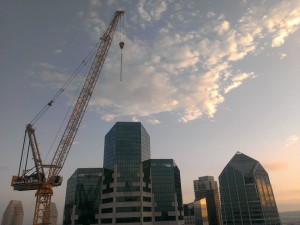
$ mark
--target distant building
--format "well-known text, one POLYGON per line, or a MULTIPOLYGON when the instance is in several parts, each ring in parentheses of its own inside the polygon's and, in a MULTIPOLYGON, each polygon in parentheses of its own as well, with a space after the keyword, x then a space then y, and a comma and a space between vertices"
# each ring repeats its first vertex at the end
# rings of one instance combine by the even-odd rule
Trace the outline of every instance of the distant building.
POLYGON ((8 205, 3 215, 2 221, 1 225, 23 225, 23 221, 24 213, 22 203, 21 201, 11 200, 8 205))
POLYGON ((57 205, 53 202, 51 202, 50 209, 50 225, 57 225, 58 213, 56 206, 57 205))
POLYGON ((243 224, 262 225, 279 225, 281 224, 274 196, 268 174, 259 162, 242 153, 237 152, 223 170, 219 177, 222 211, 223 225, 239 225, 243 224))
POLYGON ((74 224, 88 225, 97 224, 98 222, 97 216, 99 211, 99 207, 101 196, 102 170, 101 168, 78 168, 68 180, 67 183, 66 196, 65 201, 64 212, 63 225, 76 225, 74 224))
POLYGON ((194 180, 194 188, 195 200, 200 200, 204 198, 206 199, 209 225, 220 225, 222 224, 221 213, 221 207, 219 194, 217 181, 215 181, 213 176, 202 176, 204 177, 199 177, 198 180, 194 180))
POLYGON ((194 225, 209 225, 208 218, 207 206, 205 197, 200 200, 198 200, 188 204, 184 204, 184 220, 185 224, 194 225))
POLYGON ((150 160, 150 138, 147 132, 140 122, 117 122, 105 136, 105 140, 102 189, 99 217, 99 224, 145 224, 153 225, 166 224, 171 225, 183 224, 183 216, 181 219, 182 202, 180 178, 179 171, 173 160, 150 160), (159 171, 165 171, 160 174, 159 171), (165 196, 161 196, 162 192, 165 196))

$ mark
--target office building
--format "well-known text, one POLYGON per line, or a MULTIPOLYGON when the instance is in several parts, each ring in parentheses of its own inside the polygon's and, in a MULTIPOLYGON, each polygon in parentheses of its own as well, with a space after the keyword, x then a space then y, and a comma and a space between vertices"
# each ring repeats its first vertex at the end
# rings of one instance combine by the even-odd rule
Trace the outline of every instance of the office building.
POLYGON ((207 209, 209 225, 220 225, 222 224, 221 213, 221 207, 219 194, 217 181, 215 181, 213 176, 202 176, 204 177, 199 177, 198 180, 194 180, 194 190, 195 198, 196 202, 198 200, 205 199, 207 204, 207 209))
POLYGON ((173 193, 165 199, 159 197, 160 193, 157 187, 161 187, 161 180, 160 176, 152 177, 157 173, 152 160, 150 160, 150 138, 147 132, 140 122, 117 122, 105 136, 102 191, 99 215, 99 224, 117 224, 121 223, 126 224, 157 224, 155 225, 164 224, 182 224, 183 220, 179 216, 178 210, 182 209, 182 200, 179 170, 173 161, 157 161, 157 168, 163 170, 165 167, 171 170, 166 170, 166 178, 167 174, 172 187, 173 193), (180 189, 180 195, 175 191, 180 189), (164 205, 159 203, 164 201, 164 205), (162 165, 164 164, 168 165, 168 167, 162 165))
POLYGON ((8 205, 5 211, 4 212, 1 225, 21 225, 23 224, 23 220, 24 214, 22 203, 21 201, 11 200, 8 205))
POLYGON ((207 206, 205 197, 200 200, 198 200, 191 203, 185 204, 184 205, 184 220, 185 224, 194 225, 209 225, 208 218, 207 206))
POLYGON ((98 224, 97 216, 99 212, 99 207, 101 196, 102 170, 101 168, 78 168, 68 180, 67 183, 66 196, 65 201, 64 212, 63 225, 72 225, 76 224, 87 225, 98 224))
POLYGON ((258 161, 242 153, 237 152, 223 170, 219 177, 223 225, 279 225, 281 224, 272 188, 268 174, 266 171, 258 161))
POLYGON ((144 171, 144 178, 146 189, 148 184, 152 184, 152 201, 154 206, 152 210, 154 217, 153 219, 155 223, 153 224, 160 224, 162 225, 167 223, 170 224, 184 224, 183 209, 183 203, 181 185, 180 172, 178 168, 173 159, 151 159, 143 163, 144 171))
POLYGON ((51 202, 50 207, 50 224, 48 225, 57 225, 58 212, 56 206, 57 205, 53 202, 51 202))
POLYGON ((150 158, 150 138, 147 132, 140 122, 117 122, 105 136, 104 157, 103 167, 104 169, 104 177, 102 189, 102 200, 100 214, 100 224, 131 223, 140 223, 147 219, 151 215, 151 211, 145 216, 146 218, 142 217, 141 214, 143 207, 151 207, 151 202, 144 202, 142 197, 151 197, 151 193, 144 192, 143 187, 141 162, 150 158))

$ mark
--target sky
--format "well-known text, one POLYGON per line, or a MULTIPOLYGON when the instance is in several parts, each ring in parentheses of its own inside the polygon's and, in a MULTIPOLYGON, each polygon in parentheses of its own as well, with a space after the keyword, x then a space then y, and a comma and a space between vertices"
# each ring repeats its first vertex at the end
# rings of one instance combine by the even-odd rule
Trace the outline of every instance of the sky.
MULTIPOLYGON (((40 1, 34 0, 22 1, 13 0, 0 2, 0 159, 0 219, 10 200, 22 200, 24 209, 24 225, 32 224, 35 201, 34 191, 22 192, 14 191, 10 184, 12 175, 17 175, 25 127, 62 86, 93 48, 105 30, 116 10, 125 10, 124 31, 119 27, 116 32, 95 90, 61 174, 64 178, 62 186, 54 189, 53 201, 57 204, 60 225, 62 220, 63 208, 67 180, 78 167, 103 167, 104 136, 117 121, 141 121, 151 137, 151 158, 173 158, 180 170, 184 204, 193 201, 193 181, 201 176, 212 175, 217 180, 222 170, 238 150, 259 161, 268 172, 279 211, 300 210, 300 139, 300 100, 299 50, 300 44, 300 0, 294 0, 239 0, 205 0, 199 1, 169 0, 157 1, 136 0, 40 1), (122 52, 122 82, 120 78, 121 53, 118 44, 123 35, 125 46, 122 52)), ((51 146, 66 113, 76 95, 76 88, 82 79, 79 75, 35 125, 36 134, 44 163, 50 161, 56 148, 51 146)))

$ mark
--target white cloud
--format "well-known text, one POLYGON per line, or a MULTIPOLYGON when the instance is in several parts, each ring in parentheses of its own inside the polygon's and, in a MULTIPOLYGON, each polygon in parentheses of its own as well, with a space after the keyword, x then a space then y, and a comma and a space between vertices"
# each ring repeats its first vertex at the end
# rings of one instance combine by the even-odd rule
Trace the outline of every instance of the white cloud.
POLYGON ((162 13, 166 11, 167 9, 167 3, 163 1, 161 1, 159 5, 156 7, 154 7, 154 9, 150 11, 150 15, 152 16, 154 20, 159 20, 161 17, 162 13))
POLYGON ((284 59, 287 55, 288 54, 283 53, 281 54, 280 55, 280 60, 284 59))
POLYGON ((287 162, 283 162, 277 161, 279 162, 267 162, 263 164, 266 168, 269 171, 280 170, 284 170, 288 167, 288 163, 287 162))
POLYGON ((56 54, 58 54, 62 53, 62 50, 61 49, 57 49, 53 52, 56 54))
MULTIPOLYGON (((123 80, 119 83, 118 78, 120 71, 120 53, 114 42, 111 47, 109 56, 106 60, 102 73, 103 77, 100 82, 100 88, 96 88, 90 103, 90 109, 100 113, 103 120, 108 121, 118 119, 124 116, 130 117, 134 121, 142 117, 149 117, 148 122, 154 124, 159 124, 157 114, 167 112, 174 116, 181 122, 188 122, 206 116, 212 118, 216 113, 219 105, 223 103, 227 93, 243 84, 247 80, 255 77, 255 73, 248 71, 240 71, 235 68, 235 64, 251 54, 257 54, 262 48, 271 47, 269 43, 271 38, 273 45, 279 46, 285 41, 287 36, 294 32, 298 27, 298 12, 300 8, 296 3, 278 4, 269 9, 249 8, 238 21, 229 21, 224 14, 218 15, 211 11, 207 13, 205 23, 199 23, 206 15, 192 16, 185 12, 184 5, 180 4, 175 4, 172 9, 174 13, 170 13, 171 4, 164 1, 150 1, 140 0, 128 20, 135 31, 135 27, 153 25, 155 21, 162 21, 155 34, 153 40, 146 40, 135 35, 126 37, 125 46, 123 53, 123 80)), ((94 5, 98 5, 99 1, 92 0, 89 12, 83 14, 85 27, 95 42, 107 26, 102 20, 94 5)), ((65 79, 65 75, 47 63, 38 68, 42 71, 41 79, 48 81, 44 84, 55 86, 65 79)), ((141 32, 156 32, 150 29, 141 32)), ((280 57, 285 57, 283 53, 280 57)), ((119 35, 117 31, 115 36, 119 35)))
POLYGON ((207 18, 211 18, 215 16, 217 14, 213 13, 215 12, 209 11, 206 15, 207 18))
POLYGON ((224 20, 222 21, 220 21, 222 22, 218 24, 214 29, 219 35, 221 35, 225 32, 229 30, 230 27, 230 23, 228 21, 224 20))
POLYGON ((153 119, 149 119, 148 118, 147 123, 153 124, 151 125, 156 125, 160 124, 160 121, 156 119, 151 118, 153 119))
POLYGON ((290 146, 294 144, 299 142, 299 136, 295 135, 292 135, 286 139, 286 146, 290 146))
POLYGON ((285 1, 275 5, 272 9, 271 7, 270 13, 263 18, 263 24, 272 35, 272 47, 278 47, 282 45, 287 37, 298 29, 300 22, 300 2, 298 1, 285 1))
POLYGON ((99 0, 89 0, 90 3, 92 7, 100 7, 101 5, 101 1, 99 0))
POLYGON ((113 121, 116 117, 116 115, 108 114, 104 115, 102 117, 103 120, 109 122, 109 121, 113 121))
POLYGON ((152 1, 140 0, 138 4, 137 5, 137 10, 138 14, 142 21, 140 21, 141 26, 144 28, 145 28, 146 24, 152 22, 150 21, 155 21, 160 20, 162 15, 167 9, 167 5, 166 1, 152 1))
POLYGON ((254 73, 242 73, 237 75, 233 77, 232 76, 231 83, 229 85, 224 88, 224 92, 225 94, 241 85, 243 81, 249 78, 253 78, 254 77, 254 73))
POLYGON ((138 117, 134 116, 131 118, 132 122, 139 122, 140 120, 139 121, 138 117))

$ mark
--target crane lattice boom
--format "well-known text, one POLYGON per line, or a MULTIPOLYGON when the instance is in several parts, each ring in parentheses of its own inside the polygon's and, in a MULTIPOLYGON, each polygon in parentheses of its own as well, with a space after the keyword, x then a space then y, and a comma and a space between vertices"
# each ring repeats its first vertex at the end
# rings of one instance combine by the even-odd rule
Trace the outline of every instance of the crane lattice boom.
MULTIPOLYGON (((62 179, 59 174, 65 162, 81 122, 89 102, 95 86, 98 79, 105 60, 113 39, 114 34, 119 20, 124 15, 124 11, 116 11, 107 29, 102 37, 94 59, 84 84, 73 110, 65 130, 50 165, 43 164, 41 158, 40 153, 35 134, 35 131, 31 123, 26 126, 26 133, 29 138, 29 145, 31 149, 34 161, 36 171, 32 175, 27 175, 28 171, 26 169, 21 176, 13 176, 11 185, 14 187, 14 190, 24 191, 29 190, 37 190, 36 195, 36 202, 33 225, 42 225, 49 224, 49 217, 51 198, 53 194, 53 187, 61 185, 62 179), (45 169, 48 168, 48 178, 45 177, 45 169)), ((121 42, 120 46, 122 50, 125 42, 121 42)))

